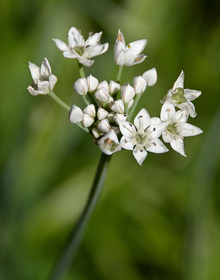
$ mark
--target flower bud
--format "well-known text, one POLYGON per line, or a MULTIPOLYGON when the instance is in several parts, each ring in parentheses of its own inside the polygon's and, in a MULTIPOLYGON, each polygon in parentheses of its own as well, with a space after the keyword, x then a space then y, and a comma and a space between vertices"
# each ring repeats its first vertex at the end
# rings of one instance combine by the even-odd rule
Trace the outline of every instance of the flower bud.
POLYGON ((133 99, 129 101, 128 105, 128 109, 130 109, 132 106, 134 102, 134 99, 133 99))
POLYGON ((95 138, 99 138, 100 137, 102 133, 99 129, 95 128, 93 128, 92 131, 92 133, 95 138))
POLYGON ((153 68, 149 70, 145 72, 144 72, 142 76, 146 82, 147 86, 151 86, 155 85, 155 84, 157 80, 157 72, 155 68, 153 68))
POLYGON ((98 129, 105 133, 107 133, 111 128, 109 121, 106 119, 102 120, 101 120, 98 125, 98 129))
POLYGON ((122 114, 124 113, 124 103, 122 99, 118 99, 120 100, 116 100, 113 105, 112 104, 111 110, 117 113, 122 114))
POLYGON ((96 112, 94 104, 90 104, 86 106, 83 111, 84 113, 94 118, 96 114, 96 112))
POLYGON ((111 129, 109 132, 98 141, 98 144, 102 152, 108 155, 110 155, 116 152, 121 150, 121 147, 116 134, 114 131, 114 130, 111 129))
POLYGON ((102 108, 99 108, 97 112, 97 116, 98 120, 102 120, 106 118, 108 116, 109 112, 102 108))
POLYGON ((103 81, 100 83, 99 84, 97 88, 98 89, 105 88, 109 93, 109 86, 107 82, 108 81, 103 81))
POLYGON ((104 103, 106 103, 110 100, 110 96, 108 92, 108 90, 105 90, 107 89, 103 87, 99 89, 95 92, 95 95, 96 99, 104 103))
POLYGON ((91 75, 89 76, 88 76, 86 80, 87 80, 88 89, 88 93, 89 91, 90 93, 95 91, 97 89, 98 83, 98 79, 97 79, 91 75))
POLYGON ((130 100, 132 100, 135 95, 135 92, 133 87, 131 86, 129 85, 131 84, 126 84, 122 86, 121 91, 122 100, 127 104, 130 100))
POLYGON ((84 114, 83 118, 82 123, 84 127, 90 127, 94 122, 94 118, 90 116, 91 115, 84 114))
POLYGON ((87 82, 85 78, 81 78, 77 80, 74 84, 74 88, 76 92, 80 95, 86 95, 88 91, 88 87, 87 82))
POLYGON ((109 90, 110 94, 114 94, 118 92, 119 91, 121 87, 119 86, 121 85, 111 80, 109 83, 109 90))
POLYGON ((70 122, 75 124, 76 123, 80 123, 82 120, 84 115, 81 109, 78 107, 74 105, 73 105, 70 110, 69 114, 69 118, 70 122))
POLYGON ((133 80, 133 86, 136 94, 140 94, 144 92, 146 88, 146 82, 143 77, 139 76, 137 78, 136 76, 133 80))

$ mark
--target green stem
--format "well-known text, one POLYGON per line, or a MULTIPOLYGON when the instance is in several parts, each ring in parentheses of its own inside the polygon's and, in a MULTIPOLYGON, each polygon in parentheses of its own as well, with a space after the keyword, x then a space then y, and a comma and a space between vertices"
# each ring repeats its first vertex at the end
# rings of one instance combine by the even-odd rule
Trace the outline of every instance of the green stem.
POLYGON ((71 234, 70 239, 57 265, 50 278, 50 280, 58 280, 63 278, 71 264, 72 264, 76 256, 83 237, 84 233, 89 221, 91 215, 95 207, 100 196, 101 191, 105 180, 111 156, 102 153, 95 176, 90 192, 87 202, 83 211, 71 234))
POLYGON ((134 103, 131 108, 130 113, 129 111, 129 116, 127 120, 128 121, 130 121, 134 112, 139 101, 142 95, 143 94, 138 94, 140 95, 136 95, 134 103))
MULTIPOLYGON (((49 95, 52 99, 53 99, 61 106, 69 112, 71 109, 71 107, 70 107, 59 98, 54 92, 50 92, 49 95)), ((84 130, 85 132, 89 133, 89 129, 82 126, 81 123, 77 123, 77 126, 84 130)))
POLYGON ((85 74, 84 69, 82 64, 78 62, 79 70, 80 76, 81 78, 85 78, 86 77, 85 74))
POLYGON ((53 99, 61 106, 68 111, 70 111, 71 107, 70 107, 59 98, 54 92, 50 92, 49 95, 52 99, 53 99))
POLYGON ((119 66, 118 69, 116 80, 117 83, 120 83, 122 73, 123 67, 124 66, 119 66))

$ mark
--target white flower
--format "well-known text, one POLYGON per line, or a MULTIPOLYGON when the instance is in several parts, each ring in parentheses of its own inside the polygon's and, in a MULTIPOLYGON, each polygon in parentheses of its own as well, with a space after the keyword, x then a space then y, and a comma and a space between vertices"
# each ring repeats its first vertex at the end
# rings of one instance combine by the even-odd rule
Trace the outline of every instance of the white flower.
POLYGON ((114 59, 116 64, 120 66, 132 66, 132 65, 140 63, 144 61, 146 57, 144 54, 140 54, 143 50, 147 44, 147 40, 145 39, 135 41, 131 43, 126 46, 124 37, 121 31, 119 29, 117 38, 114 49, 114 59))
POLYGON ((134 77, 133 82, 133 86, 136 94, 140 94, 144 92, 146 88, 147 84, 144 78, 140 76, 136 77, 134 77))
POLYGON ((80 123, 83 119, 84 115, 82 111, 78 106, 74 105, 71 108, 69 115, 69 118, 70 122, 75 124, 76 123, 80 123))
POLYGON ((98 144, 101 150, 104 154, 110 155, 116 152, 121 150, 121 147, 116 134, 112 128, 108 133, 99 140, 98 139, 98 144))
POLYGON ((202 131, 201 129, 195 126, 188 123, 186 123, 188 118, 188 113, 189 112, 180 110, 176 112, 175 110, 175 106, 171 103, 167 102, 165 102, 161 110, 161 120, 167 123, 167 126, 162 135, 164 142, 169 143, 173 149, 182 155, 185 156, 184 146, 184 142, 183 141, 184 137, 193 136, 200 134, 202 131))
POLYGON ((102 86, 104 87, 99 87, 98 85, 98 88, 96 92, 95 91, 95 95, 96 99, 104 103, 108 103, 106 102, 110 101, 111 97, 109 94, 108 89, 105 88, 107 87, 102 86))
POLYGON ((106 118, 108 116, 109 112, 102 108, 98 108, 97 115, 98 120, 102 120, 106 118))
POLYGON ((90 127, 94 122, 94 118, 91 116, 87 114, 84 114, 83 117, 82 121, 82 125, 85 127, 90 127))
POLYGON ((150 118, 149 114, 146 109, 142 109, 137 115, 134 120, 134 126, 132 123, 123 121, 119 122, 120 130, 123 135, 120 142, 121 143, 121 147, 127 150, 133 150, 133 154, 138 163, 141 165, 147 155, 147 151, 155 153, 163 153, 169 151, 164 145, 162 141, 158 139, 160 137, 166 126, 166 124, 161 122, 159 118, 150 118))
POLYGON ((187 111, 191 117, 195 117, 196 115, 195 107, 191 101, 192 101, 201 95, 201 91, 188 89, 184 89, 184 73, 182 70, 178 78, 174 84, 172 89, 170 89, 165 97, 161 102, 162 104, 166 101, 167 101, 173 104, 180 109, 183 110, 187 111))
POLYGON ((111 107, 111 110, 117 113, 122 114, 124 113, 124 109, 125 109, 123 100, 121 99, 119 99, 115 101, 111 107))
POLYGON ((121 90, 121 94, 122 100, 123 100, 125 104, 129 103, 133 98, 135 95, 135 91, 133 87, 129 84, 126 84, 122 86, 121 90))
POLYGON ((104 44, 100 44, 100 40, 101 38, 102 32, 96 33, 92 35, 92 33, 89 34, 89 38, 85 41, 79 30, 78 30, 74 27, 73 27, 69 30, 68 35, 68 45, 60 40, 58 39, 53 39, 55 42, 57 47, 62 51, 63 51, 63 56, 69 58, 74 58, 78 59, 79 63, 80 63, 88 67, 89 67, 95 62, 92 60, 89 59, 91 58, 100 55, 108 50, 108 43, 104 44))
POLYGON ((52 74, 50 65, 47 59, 45 57, 40 68, 36 65, 30 62, 29 63, 29 67, 33 81, 31 85, 27 88, 31 95, 45 95, 50 93, 53 89, 57 81, 57 77, 56 76, 52 74))
POLYGON ((142 74, 143 79, 146 81, 146 85, 148 86, 152 86, 155 85, 156 81, 157 83, 157 72, 155 68, 153 68, 147 71, 142 74))
POLYGON ((81 78, 77 80, 74 84, 74 88, 76 92, 80 95, 86 95, 88 91, 88 86, 86 78, 81 78))

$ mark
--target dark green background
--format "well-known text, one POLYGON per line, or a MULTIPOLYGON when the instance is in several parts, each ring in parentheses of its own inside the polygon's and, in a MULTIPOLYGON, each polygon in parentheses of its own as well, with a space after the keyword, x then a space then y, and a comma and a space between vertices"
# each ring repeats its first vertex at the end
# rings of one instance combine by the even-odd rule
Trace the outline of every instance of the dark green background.
POLYGON ((219 89, 220 73, 220 2, 216 0, 132 0, 122 1, 104 0, 78 1, 58 0, 35 1, 5 0, 0 2, 0 29, 1 33, 0 48, 0 101, 1 148, 0 168, 1 174, 0 209, 0 280, 38 280, 47 278, 86 200, 100 154, 99 148, 93 144, 91 137, 69 122, 65 111, 48 96, 32 97, 26 89, 31 80, 27 61, 40 65, 43 57, 47 57, 58 80, 55 91, 69 105, 83 105, 81 98, 73 92, 73 83, 79 77, 76 60, 64 59, 61 52, 56 47, 51 38, 58 38, 65 41, 69 27, 76 26, 86 36, 91 30, 95 32, 103 31, 102 42, 110 42, 109 52, 95 59, 95 65, 85 70, 102 80, 115 79, 117 68, 113 61, 113 50, 118 28, 123 31, 127 43, 144 38, 149 40, 144 52, 148 57, 143 64, 124 68, 122 82, 131 82, 134 77, 153 67, 158 70, 158 83, 144 94, 136 111, 145 107, 152 116, 158 116, 161 108, 159 101, 173 85, 181 70, 185 71, 185 88, 202 90, 203 94, 195 102, 198 116, 188 121, 205 131, 202 135, 185 139, 186 159, 173 151, 162 155, 150 154, 141 168, 128 150, 113 156, 103 193, 89 225, 75 264, 64 280, 90 280, 179 280, 220 280, 220 194, 219 187, 220 95, 219 89))

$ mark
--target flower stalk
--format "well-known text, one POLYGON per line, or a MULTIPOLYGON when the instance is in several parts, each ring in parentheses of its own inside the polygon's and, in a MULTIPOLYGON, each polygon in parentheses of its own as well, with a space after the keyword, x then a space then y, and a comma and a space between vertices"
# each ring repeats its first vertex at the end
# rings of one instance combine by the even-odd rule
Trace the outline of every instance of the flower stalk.
POLYGON ((82 240, 84 234, 90 218, 94 210, 100 196, 105 180, 110 162, 111 156, 102 153, 97 169, 96 173, 90 192, 87 202, 83 211, 79 219, 74 227, 69 240, 66 247, 51 276, 49 279, 52 280, 58 280, 62 279, 68 270, 68 269, 73 262, 76 256, 82 240))

